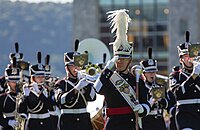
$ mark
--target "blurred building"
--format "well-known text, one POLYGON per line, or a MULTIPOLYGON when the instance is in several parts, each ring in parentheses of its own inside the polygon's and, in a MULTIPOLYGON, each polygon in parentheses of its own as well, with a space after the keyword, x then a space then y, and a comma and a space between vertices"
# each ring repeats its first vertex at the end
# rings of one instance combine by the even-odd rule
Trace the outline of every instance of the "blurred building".
POLYGON ((179 62, 177 52, 177 47, 175 47, 181 43, 185 42, 185 31, 190 31, 190 42, 194 43, 199 42, 200 38, 200 14, 200 1, 198 0, 189 0, 191 1, 183 0, 170 0, 169 7, 170 12, 169 19, 169 31, 168 29, 169 35, 169 43, 168 54, 169 52, 168 64, 169 72, 171 67, 172 68, 173 65, 179 65, 179 62))
POLYGON ((152 46, 153 50, 153 58, 158 60, 158 65, 159 73, 164 74, 168 74, 171 70, 172 66, 179 65, 178 55, 176 46, 180 43, 185 41, 184 33, 188 29, 191 33, 191 40, 198 41, 199 33, 199 25, 196 24, 200 22, 198 18, 200 12, 198 7, 200 1, 196 0, 192 0, 189 2, 185 0, 74 0, 74 17, 73 19, 75 24, 73 26, 74 31, 73 33, 74 39, 77 38, 81 40, 92 37, 97 38, 101 40, 107 45, 112 53, 112 47, 107 44, 115 40, 114 36, 111 32, 109 23, 107 20, 107 16, 106 12, 111 10, 120 9, 129 9, 129 14, 132 19, 131 23, 129 24, 128 37, 129 42, 134 42, 134 64, 138 64, 141 60, 147 58, 147 48, 152 46), (95 25, 94 22, 98 22, 95 25))

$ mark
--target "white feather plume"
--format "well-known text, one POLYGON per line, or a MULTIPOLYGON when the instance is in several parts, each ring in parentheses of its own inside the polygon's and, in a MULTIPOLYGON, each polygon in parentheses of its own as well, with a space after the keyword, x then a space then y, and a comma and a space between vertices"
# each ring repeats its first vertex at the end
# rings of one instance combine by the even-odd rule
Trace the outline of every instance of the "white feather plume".
POLYGON ((109 44, 113 44, 114 53, 116 51, 122 46, 124 51, 130 50, 131 46, 128 41, 127 38, 128 24, 131 20, 131 19, 127 13, 125 13, 129 11, 125 9, 121 9, 119 10, 111 11, 107 12, 108 16, 108 20, 110 20, 111 27, 109 27, 113 29, 111 31, 113 34, 116 30, 116 38, 114 42, 109 44))

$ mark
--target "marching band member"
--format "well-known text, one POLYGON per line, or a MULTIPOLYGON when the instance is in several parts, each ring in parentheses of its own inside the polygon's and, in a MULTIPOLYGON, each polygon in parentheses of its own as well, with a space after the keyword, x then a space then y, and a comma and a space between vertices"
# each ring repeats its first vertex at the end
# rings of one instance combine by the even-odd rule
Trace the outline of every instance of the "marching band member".
POLYGON ((16 68, 16 60, 14 57, 13 64, 12 68, 7 68, 5 69, 5 73, 6 85, 8 89, 6 92, 1 94, 0 97, 0 125, 3 127, 2 130, 12 130, 19 125, 17 121, 16 119, 15 121, 16 111, 17 113, 16 103, 17 89, 18 83, 20 79, 20 72, 19 68, 16 68))
POLYGON ((151 110, 149 114, 146 117, 142 118, 142 123, 143 125, 142 130, 166 130, 166 127, 163 115, 163 109, 166 109, 168 106, 168 100, 165 98, 166 94, 165 87, 160 84, 159 85, 156 81, 156 73, 158 70, 157 65, 157 61, 153 59, 152 58, 152 48, 148 48, 149 59, 141 61, 140 64, 142 66, 143 70, 143 75, 145 83, 145 87, 149 90, 149 92, 147 96, 151 105, 151 110))
MULTIPOLYGON (((16 58, 16 62, 17 66, 20 70, 20 85, 19 83, 20 87, 22 87, 25 83, 29 83, 30 79, 29 72, 29 67, 30 63, 24 60, 23 61, 24 55, 24 54, 19 52, 19 45, 17 41, 15 44, 15 51, 16 51, 15 53, 11 53, 9 54, 9 58, 12 65, 12 60, 14 56, 16 58)), ((22 91, 22 88, 20 88, 21 89, 22 91)))
POLYGON ((170 74, 170 87, 176 98, 176 106, 177 104, 176 115, 177 129, 182 130, 198 130, 200 125, 199 126, 200 114, 200 81, 200 76, 199 78, 200 70, 200 63, 195 64, 190 61, 191 59, 189 56, 189 52, 188 48, 191 44, 189 41, 189 33, 187 30, 186 35, 186 42, 183 43, 176 47, 178 48, 179 60, 182 66, 182 68, 178 71, 176 71, 170 74))
POLYGON ((52 128, 52 124, 49 111, 52 110, 52 104, 51 100, 48 95, 48 91, 47 88, 44 83, 45 79, 45 72, 44 65, 41 64, 41 54, 42 53, 38 52, 38 64, 34 65, 31 65, 30 68, 31 81, 30 85, 26 84, 28 85, 23 86, 23 92, 24 96, 20 104, 19 110, 20 114, 26 118, 27 118, 26 126, 25 130, 51 130, 52 128), (27 115, 28 113, 28 117, 27 115))
MULTIPOLYGON (((17 42, 15 44, 15 48, 16 52, 15 53, 11 53, 9 54, 10 64, 7 65, 11 67, 13 63, 13 59, 17 60, 15 62, 17 63, 15 63, 17 68, 21 70, 20 71, 22 71, 22 67, 20 66, 21 64, 19 62, 23 63, 21 62, 25 63, 25 61, 23 61, 23 53, 19 53, 19 46, 17 42)), ((7 88, 7 85, 5 84, 6 80, 5 81, 5 76, 1 76, 0 79, 0 93, 4 93, 7 88)), ((18 84, 18 87, 20 87, 21 80, 22 80, 25 78, 21 76, 21 72, 20 73, 20 80, 18 84)))
POLYGON ((104 130, 132 130, 138 125, 135 124, 136 118, 134 112, 138 113, 139 117, 145 116, 149 113, 150 109, 150 105, 147 100, 146 96, 148 92, 147 88, 145 88, 144 82, 139 78, 139 101, 134 97, 138 97, 134 94, 133 94, 136 89, 136 77, 132 75, 129 71, 129 67, 132 62, 133 47, 128 43, 126 34, 128 27, 128 22, 131 20, 125 10, 117 10, 115 11, 111 11, 107 13, 111 13, 107 18, 111 19, 113 30, 112 28, 112 32, 116 31, 116 39, 113 45, 114 57, 109 61, 107 63, 101 75, 97 80, 94 85, 97 92, 98 93, 105 96, 106 111, 106 116, 107 116, 105 125, 104 130), (116 69, 114 72, 112 69, 115 65, 116 69), (139 104, 135 104, 135 102, 139 102, 139 104))
POLYGON ((91 121, 90 117, 90 113, 88 113, 86 109, 87 103, 89 101, 94 101, 96 98, 96 94, 93 88, 93 84, 90 83, 84 78, 80 80, 77 78, 77 74, 80 69, 80 67, 76 66, 74 63, 74 57, 81 54, 75 52, 65 52, 64 55, 65 68, 67 75, 68 76, 61 80, 56 84, 57 89, 55 93, 55 97, 59 106, 61 110, 60 123, 59 121, 60 129, 61 130, 93 130, 91 121))

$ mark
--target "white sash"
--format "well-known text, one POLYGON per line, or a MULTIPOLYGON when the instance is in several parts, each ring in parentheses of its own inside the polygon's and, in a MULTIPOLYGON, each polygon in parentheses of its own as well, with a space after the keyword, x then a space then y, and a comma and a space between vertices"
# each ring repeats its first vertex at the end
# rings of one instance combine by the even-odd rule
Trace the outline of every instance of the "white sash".
POLYGON ((124 80, 115 70, 114 72, 110 78, 110 80, 112 83, 120 93, 132 109, 134 109, 134 108, 136 104, 134 103, 136 100, 136 94, 132 87, 125 81, 127 80, 124 80))
MULTIPOLYGON (((136 94, 132 87, 128 84, 128 82, 115 71, 114 71, 111 77, 110 76, 110 80, 112 83, 123 97, 132 109, 134 109, 134 108, 136 104, 134 103, 136 100, 136 94)), ((142 128, 142 122, 140 117, 138 117, 138 123, 140 128, 142 128)))

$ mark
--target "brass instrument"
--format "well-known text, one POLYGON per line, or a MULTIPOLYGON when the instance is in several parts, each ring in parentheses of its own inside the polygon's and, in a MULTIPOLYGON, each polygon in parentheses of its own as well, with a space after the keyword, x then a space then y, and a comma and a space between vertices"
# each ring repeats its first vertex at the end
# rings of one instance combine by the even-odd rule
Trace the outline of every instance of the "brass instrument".
POLYGON ((89 64, 91 65, 87 65, 86 67, 87 68, 78 72, 78 77, 79 79, 86 78, 86 80, 88 80, 90 82, 94 83, 100 75, 101 71, 100 67, 98 65, 94 64, 89 64))
POLYGON ((159 74, 156 74, 156 81, 157 83, 163 85, 161 86, 155 84, 152 88, 151 91, 150 90, 152 96, 155 100, 157 102, 155 102, 157 113, 158 114, 154 117, 157 118, 161 118, 162 116, 162 111, 164 110, 160 111, 159 106, 158 100, 159 100, 163 98, 165 98, 165 90, 167 85, 168 79, 168 78, 169 77, 165 76, 159 74))
POLYGON ((188 52, 189 50, 189 56, 191 57, 195 57, 200 56, 200 44, 199 43, 197 44, 193 44, 189 45, 188 52))
POLYGON ((15 120, 19 123, 18 127, 15 127, 15 130, 24 130, 25 124, 25 119, 21 117, 19 113, 18 112, 19 105, 20 101, 21 100, 23 95, 21 94, 23 93, 19 93, 16 97, 16 102, 15 115, 15 120))
POLYGON ((200 63, 200 45, 198 42, 197 44, 193 44, 189 45, 189 48, 188 48, 190 60, 189 59, 190 62, 195 64, 200 63))

